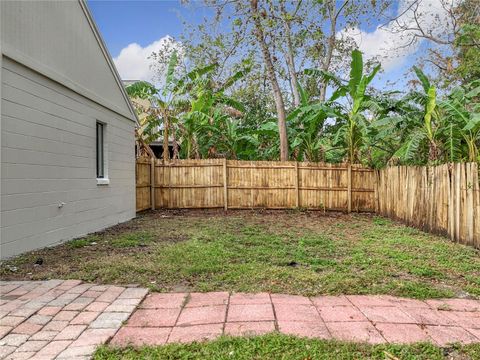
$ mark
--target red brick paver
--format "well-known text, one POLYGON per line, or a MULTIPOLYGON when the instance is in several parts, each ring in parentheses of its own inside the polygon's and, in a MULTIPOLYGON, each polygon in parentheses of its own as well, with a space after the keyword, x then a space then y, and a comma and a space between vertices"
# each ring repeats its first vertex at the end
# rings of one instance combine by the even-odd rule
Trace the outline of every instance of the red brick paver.
POLYGON ((383 323, 381 323, 376 325, 376 327, 388 342, 397 343, 407 343, 422 342, 429 341, 429 337, 425 331, 418 325, 414 324, 383 323))
POLYGON ((271 321, 275 320, 272 305, 269 303, 265 304, 239 304, 237 305, 231 304, 229 308, 227 322, 241 322, 264 321, 271 321))
POLYGON ((293 335, 301 337, 318 338, 323 339, 327 339, 331 338, 330 332, 324 324, 320 322, 316 323, 311 322, 287 321, 279 321, 278 323, 279 331, 286 334, 293 335))
POLYGON ((321 316, 325 322, 338 322, 361 321, 367 321, 366 316, 356 307, 352 305, 346 306, 320 306, 318 307, 321 316))
POLYGON ((169 343, 211 340, 223 334, 238 336, 259 335, 274 331, 304 337, 374 343, 410 343, 424 341, 443 346, 455 342, 467 343, 480 342, 480 301, 473 299, 417 300, 384 296, 320 296, 311 298, 302 296, 264 293, 252 294, 219 292, 207 293, 190 293, 148 294, 146 289, 86 284, 76 281, 49 280, 42 282, 0 282, 0 357, 19 358, 24 357, 69 359, 90 357, 98 346, 111 340, 112 346, 124 346, 161 345, 169 343))
POLYGON ((213 305, 209 306, 205 306, 192 308, 184 308, 178 320, 177 324, 185 326, 186 325, 197 325, 204 324, 221 323, 225 322, 226 309, 226 305, 213 305))
POLYGON ((362 342, 366 342, 376 344, 385 342, 385 340, 371 322, 350 322, 346 323, 342 322, 337 322, 327 323, 327 327, 334 338, 346 341, 362 342))
POLYGON ((174 326, 177 319, 180 313, 180 308, 176 309, 140 309, 135 312, 132 316, 128 324, 133 327, 157 327, 174 326))
POLYGON ((148 309, 163 308, 181 308, 183 305, 187 294, 181 293, 172 293, 168 294, 149 294, 141 304, 140 308, 148 309))
POLYGON ((183 343, 197 341, 212 340, 221 335, 223 328, 223 324, 205 324, 201 325, 186 326, 184 327, 180 326, 174 327, 169 337, 168 342, 170 343, 174 343, 178 342, 183 343))
POLYGON ((291 321, 308 322, 312 322, 317 323, 322 321, 318 311, 316 307, 312 305, 293 305, 287 304, 281 303, 283 304, 275 304, 275 310, 278 321, 291 321))
POLYGON ((454 343, 458 342, 466 344, 476 342, 478 342, 478 338, 477 338, 470 332, 460 327, 452 326, 426 326, 426 331, 429 336, 439 345, 443 346, 449 343, 454 343))
POLYGON ((230 295, 226 292, 211 292, 209 293, 191 293, 189 296, 188 301, 185 306, 188 307, 213 306, 211 305, 226 305, 230 295))
POLYGON ((151 345, 162 345, 166 343, 169 335, 171 331, 171 327, 155 327, 149 328, 129 327, 125 327, 120 330, 110 344, 115 345, 125 346, 125 344, 129 344, 134 346, 151 345))
POLYGON ((242 322, 226 323, 224 331, 225 331, 225 334, 233 336, 246 336, 266 334, 275 330, 275 323, 272 321, 259 321, 253 322, 242 322))

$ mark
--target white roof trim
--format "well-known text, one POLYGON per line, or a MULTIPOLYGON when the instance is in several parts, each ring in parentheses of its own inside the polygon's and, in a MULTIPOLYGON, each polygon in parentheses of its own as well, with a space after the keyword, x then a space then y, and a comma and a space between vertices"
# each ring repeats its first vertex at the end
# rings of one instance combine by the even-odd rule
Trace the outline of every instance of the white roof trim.
POLYGON ((87 5, 86 0, 78 0, 81 7, 84 13, 93 32, 103 54, 111 70, 117 84, 131 113, 132 117, 129 118, 134 121, 138 124, 139 123, 137 115, 131 102, 126 92, 121 79, 117 70, 115 66, 112 58, 103 40, 97 27, 89 10, 87 5))

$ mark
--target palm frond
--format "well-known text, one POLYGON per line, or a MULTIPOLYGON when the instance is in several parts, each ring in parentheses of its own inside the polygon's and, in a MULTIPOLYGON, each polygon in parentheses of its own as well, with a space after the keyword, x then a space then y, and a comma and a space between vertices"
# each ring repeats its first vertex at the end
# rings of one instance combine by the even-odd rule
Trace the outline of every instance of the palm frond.
POLYGON ((349 81, 348 85, 350 90, 350 93, 353 97, 355 93, 357 88, 359 85, 363 75, 363 60, 362 53, 356 49, 352 51, 352 57, 350 73, 349 81))
POLYGON ((125 87, 125 89, 127 93, 131 98, 150 99, 150 98, 158 93, 158 91, 155 87, 155 86, 150 83, 146 81, 139 81, 125 87))
POLYGON ((413 68, 422 85, 425 92, 426 93, 427 93, 431 86, 431 84, 428 78, 421 69, 416 66, 413 67, 413 68))

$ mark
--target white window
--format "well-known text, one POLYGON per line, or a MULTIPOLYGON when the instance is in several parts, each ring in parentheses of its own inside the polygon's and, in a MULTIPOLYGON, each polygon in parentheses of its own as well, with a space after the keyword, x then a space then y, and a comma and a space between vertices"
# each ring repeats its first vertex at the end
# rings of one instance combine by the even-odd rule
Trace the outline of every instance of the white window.
POLYGON ((96 126, 96 172, 97 184, 101 185, 105 185, 109 183, 106 169, 105 142, 105 136, 106 124, 97 121, 96 126))

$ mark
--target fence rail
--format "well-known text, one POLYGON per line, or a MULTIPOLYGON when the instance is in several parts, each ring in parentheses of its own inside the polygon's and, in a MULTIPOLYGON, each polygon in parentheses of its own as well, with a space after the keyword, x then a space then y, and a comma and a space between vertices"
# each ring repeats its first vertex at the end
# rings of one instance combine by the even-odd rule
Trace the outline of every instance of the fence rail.
POLYGON ((255 208, 278 209, 299 208, 325 210, 375 212, 388 217, 398 219, 427 231, 446 235, 455 241, 480 248, 480 198, 478 168, 476 163, 456 164, 447 164, 434 167, 391 167, 377 171, 357 165, 297 162, 242 161, 219 159, 189 160, 178 160, 166 163, 161 160, 138 158, 136 167, 137 195, 137 211, 159 208, 204 208, 249 209, 255 208))

